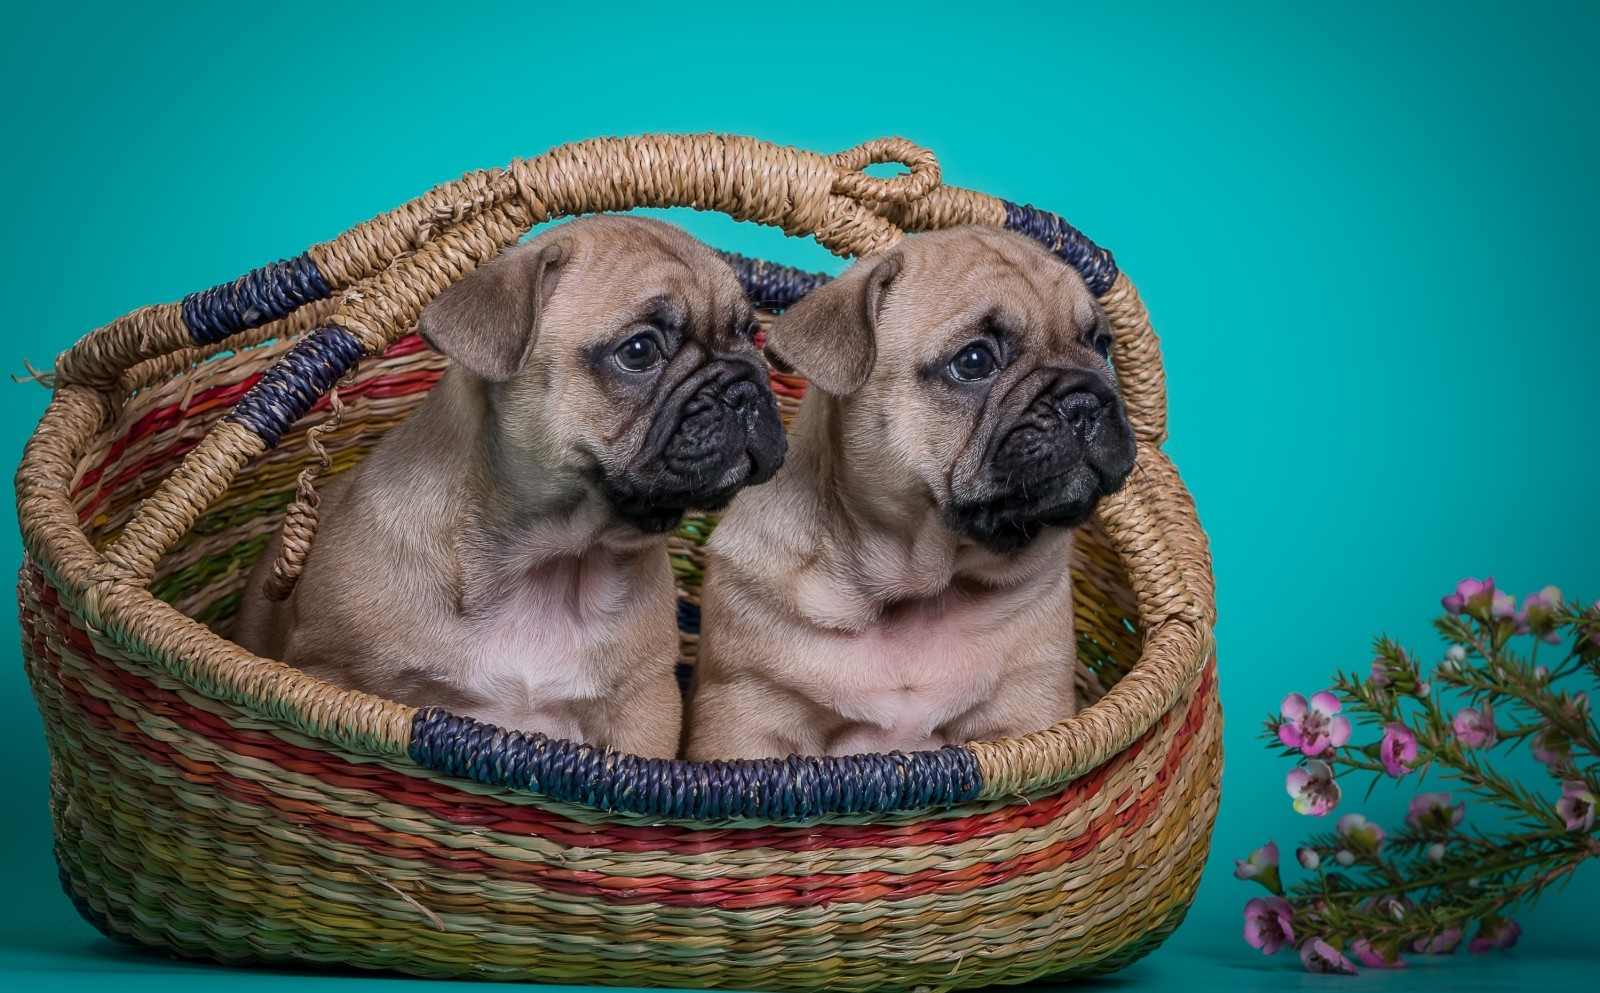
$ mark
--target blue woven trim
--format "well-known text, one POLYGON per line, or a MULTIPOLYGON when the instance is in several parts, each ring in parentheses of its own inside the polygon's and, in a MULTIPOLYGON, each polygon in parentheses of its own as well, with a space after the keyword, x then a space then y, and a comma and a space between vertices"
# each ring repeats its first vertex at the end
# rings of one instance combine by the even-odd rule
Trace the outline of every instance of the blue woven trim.
POLYGON ((876 813, 949 806, 977 799, 983 780, 974 754, 966 748, 950 746, 935 751, 832 758, 698 762, 639 758, 537 734, 509 732, 434 708, 424 708, 414 717, 409 755, 418 765, 446 774, 544 795, 558 801, 652 817, 701 821, 740 818, 795 822, 832 814, 876 813))
POLYGON ((699 605, 687 603, 680 600, 677 604, 677 622, 679 631, 690 634, 697 634, 700 629, 700 622, 701 614, 699 605))
POLYGON ((815 273, 747 258, 734 253, 723 253, 724 258, 729 262, 753 305, 768 309, 783 309, 791 306, 813 290, 830 281, 832 277, 824 273, 815 273))
POLYGON ((1034 238, 1076 269, 1096 296, 1103 295, 1114 284, 1118 271, 1111 253, 1095 244, 1078 230, 1055 214, 1029 206, 1003 201, 1006 209, 1005 228, 1034 238))
POLYGON ((361 356, 361 347, 353 336, 343 328, 329 325, 313 331, 292 348, 248 390, 225 419, 250 429, 266 441, 269 447, 276 447, 283 432, 293 425, 361 356))
POLYGON ((182 299, 182 318, 194 340, 201 345, 214 343, 242 330, 259 327, 289 314, 303 304, 327 298, 332 292, 308 252, 297 256, 253 270, 231 283, 188 295, 182 299))

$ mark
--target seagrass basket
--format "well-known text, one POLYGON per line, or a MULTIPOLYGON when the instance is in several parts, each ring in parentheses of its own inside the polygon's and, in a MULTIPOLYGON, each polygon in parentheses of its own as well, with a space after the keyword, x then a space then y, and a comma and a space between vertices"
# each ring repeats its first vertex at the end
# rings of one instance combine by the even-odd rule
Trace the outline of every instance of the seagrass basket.
MULTIPOLYGON (((933 155, 901 139, 876 140, 831 157, 728 135, 587 140, 459 179, 292 258, 174 303, 141 308, 90 334, 56 360, 51 404, 26 448, 16 484, 26 555, 19 588, 26 669, 48 733, 55 850, 65 891, 85 918, 111 937, 220 962, 335 963, 418 974, 577 983, 782 990, 941 990, 1109 972, 1149 952, 1180 923, 1197 886, 1218 801, 1221 723, 1213 651, 1214 595, 1208 551, 1189 496, 1164 453, 1165 399, 1158 344, 1133 286, 1105 253, 1054 214, 942 184, 933 155), (560 215, 685 205, 812 236, 838 255, 865 255, 908 233, 964 223, 999 225, 1037 238, 1083 274, 1115 325, 1114 362, 1139 443, 1136 470, 1079 536, 1074 631, 1088 706, 1075 718, 1029 737, 909 754, 705 763, 651 760, 518 733, 329 686, 225 639, 247 573, 297 494, 297 476, 321 446, 335 473, 350 466, 423 398, 446 364, 412 333, 417 314, 434 295, 531 229, 560 215), (909 167, 894 179, 864 172, 883 161, 909 167)), ((693 665, 707 517, 692 517, 673 539, 685 665, 693 665)), ((753 300, 770 315, 827 278, 731 256, 753 300)), ((787 415, 805 388, 801 379, 774 376, 787 415)))

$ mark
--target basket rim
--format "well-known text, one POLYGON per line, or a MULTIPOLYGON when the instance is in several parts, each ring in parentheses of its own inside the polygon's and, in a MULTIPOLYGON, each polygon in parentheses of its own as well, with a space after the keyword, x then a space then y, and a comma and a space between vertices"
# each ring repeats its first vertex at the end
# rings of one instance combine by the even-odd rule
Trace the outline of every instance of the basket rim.
MULTIPOLYGON (((77 523, 67 495, 81 451, 115 407, 106 388, 63 380, 29 442, 18 474, 18 502, 25 549, 94 631, 188 686, 251 714, 349 750, 587 806, 659 817, 731 817, 778 821, 830 815, 916 810, 1054 789, 1121 752, 1194 690, 1213 653, 1210 564, 1192 502, 1155 438, 1140 441, 1137 471, 1123 491, 1103 502, 1099 516, 1135 590, 1143 635, 1139 660, 1100 700, 1057 726, 1020 739, 969 744, 910 754, 696 762, 620 755, 582 744, 507 732, 432 708, 415 709, 358 691, 339 690, 274 660, 253 656, 152 595, 145 582, 108 567, 77 523), (854 792, 837 788, 839 782, 863 786, 854 792)), ((1058 216, 949 187, 932 190, 993 208, 978 223, 1033 225, 1050 238, 1072 229, 1058 216)), ((962 216, 933 213, 927 197, 881 208, 905 228, 922 230, 964 222, 962 216)), ((1142 318, 1143 310, 1125 275, 1118 272, 1099 295, 1142 318)), ((209 342, 196 340, 219 351, 230 346, 220 338, 209 342)), ((286 312, 265 329, 289 320, 286 312)))

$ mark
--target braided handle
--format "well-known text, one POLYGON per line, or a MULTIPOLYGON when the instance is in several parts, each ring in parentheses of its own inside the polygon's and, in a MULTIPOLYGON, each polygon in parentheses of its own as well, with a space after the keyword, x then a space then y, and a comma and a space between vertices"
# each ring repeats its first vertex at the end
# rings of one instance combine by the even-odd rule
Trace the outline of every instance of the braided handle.
POLYGON ((926 196, 939 185, 940 171, 932 152, 901 138, 883 138, 871 140, 832 156, 832 162, 842 170, 835 178, 833 192, 861 200, 903 204, 926 196), (868 175, 863 171, 867 165, 897 163, 908 165, 912 172, 908 175, 891 179, 881 179, 868 175))
POLYGON ((135 365, 176 353, 224 346, 230 335, 287 324, 295 310, 342 292, 338 306, 322 325, 298 342, 183 460, 100 557, 99 579, 147 584, 160 558, 228 486, 247 460, 265 451, 362 357, 378 354, 411 329, 424 306, 448 286, 514 242, 533 225, 556 217, 646 207, 691 207, 778 227, 790 235, 809 236, 840 256, 861 256, 886 248, 907 232, 974 222, 1001 226, 1034 236, 1079 270, 1108 311, 1119 337, 1112 353, 1138 437, 1159 444, 1165 437, 1165 402, 1157 345, 1136 294, 1106 253, 1053 214, 939 184, 939 169, 932 153, 900 138, 880 139, 828 156, 739 136, 707 135, 601 138, 564 145, 501 169, 469 174, 304 254, 174 304, 143 308, 89 335, 57 359, 57 383, 92 385, 116 403, 123 398, 118 379, 135 365), (868 164, 903 163, 910 172, 890 179, 863 173, 868 164))
POLYGON ((299 307, 343 290, 340 304, 323 325, 296 344, 196 446, 143 504, 119 537, 103 551, 97 569, 99 580, 148 584, 159 559, 229 485, 247 461, 265 451, 364 355, 379 354, 412 327, 424 306, 443 289, 514 242, 535 223, 561 216, 648 206, 688 206, 779 227, 791 235, 809 234, 838 255, 864 255, 884 248, 902 236, 899 228, 870 208, 876 203, 908 200, 939 181, 933 155, 907 142, 885 139, 836 158, 742 137, 711 135, 595 139, 566 145, 500 170, 470 174, 297 257, 175 304, 144 308, 89 335, 57 359, 57 383, 91 385, 120 402, 119 377, 136 364, 184 350, 222 344, 229 336, 284 320, 299 307), (860 175, 851 164, 908 160, 910 175, 884 180, 860 175))

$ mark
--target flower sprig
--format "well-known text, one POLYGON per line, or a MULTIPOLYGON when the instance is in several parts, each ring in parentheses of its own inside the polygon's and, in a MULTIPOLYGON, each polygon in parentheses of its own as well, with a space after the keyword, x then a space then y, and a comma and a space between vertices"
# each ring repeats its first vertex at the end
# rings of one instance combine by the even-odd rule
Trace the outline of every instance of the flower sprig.
POLYGON ((1449 644, 1441 660, 1428 667, 1390 638, 1380 637, 1367 673, 1337 673, 1331 688, 1313 695, 1289 694, 1263 731, 1269 746, 1297 762, 1284 783, 1298 813, 1326 818, 1344 802, 1339 776, 1364 773, 1376 782, 1436 776, 1451 788, 1416 794, 1402 826, 1387 830, 1358 812, 1344 812, 1333 830, 1315 834, 1295 851, 1304 877, 1286 886, 1272 841, 1236 863, 1236 877, 1265 885, 1272 895, 1253 899, 1245 907, 1245 939, 1268 955, 1292 946, 1311 971, 1354 973, 1357 967, 1404 967, 1404 955, 1452 953, 1464 942, 1474 953, 1513 946, 1522 931, 1510 915, 1571 876, 1578 865, 1600 853, 1595 821, 1600 795, 1600 735, 1589 702, 1590 691, 1600 685, 1600 601, 1588 607, 1563 601, 1560 591, 1548 586, 1519 602, 1489 580, 1464 579, 1442 602, 1446 613, 1434 623, 1449 644), (1493 758, 1525 746, 1547 772, 1537 783, 1523 784, 1495 767, 1493 758), (1493 831, 1476 824, 1468 809, 1494 808, 1493 831))

